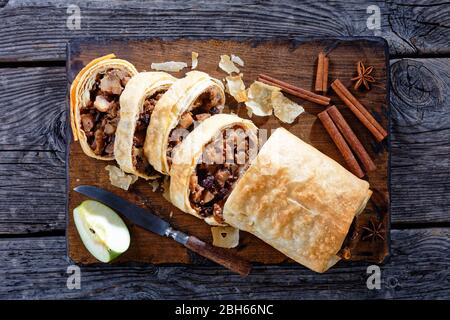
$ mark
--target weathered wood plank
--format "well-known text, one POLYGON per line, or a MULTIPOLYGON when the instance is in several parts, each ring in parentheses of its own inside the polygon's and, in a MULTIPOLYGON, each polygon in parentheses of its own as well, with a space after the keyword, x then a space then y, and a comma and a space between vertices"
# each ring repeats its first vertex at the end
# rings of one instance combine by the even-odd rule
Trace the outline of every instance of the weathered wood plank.
POLYGON ((377 35, 382 36, 390 43, 391 55, 449 54, 448 40, 450 33, 447 18, 450 12, 450 7, 441 1, 434 4, 426 0, 417 0, 407 3, 391 1, 354 1, 341 0, 328 3, 313 0, 303 1, 245 1, 235 2, 213 1, 153 1, 149 2, 137 1, 86 1, 8 0, 0 8, 0 61, 65 60, 65 43, 70 39, 89 36, 136 37, 148 36, 169 37, 183 37, 250 38, 323 36, 338 36, 377 35), (368 30, 367 20, 371 14, 366 11, 370 5, 378 6, 381 13, 380 30, 368 30), (80 8, 81 20, 80 29, 69 30, 67 21, 74 11, 67 11, 68 5, 76 5, 80 8))
POLYGON ((65 68, 12 68, 0 69, 0 150, 45 150, 60 151, 60 157, 64 159, 65 145, 66 116, 65 111, 66 104, 65 100, 67 83, 66 82, 65 68))
POLYGON ((392 221, 397 223, 408 222, 449 222, 450 194, 450 84, 449 78, 450 70, 450 59, 404 59, 392 62, 391 71, 391 139, 392 143, 391 158, 391 183, 392 221))
POLYGON ((65 229, 65 213, 66 179, 64 163, 55 152, 35 151, 0 151, 0 234, 21 234, 61 230, 65 229))
POLYGON ((0 234, 19 234, 60 230, 65 229, 65 198, 66 182, 65 167, 66 121, 65 109, 66 83, 65 68, 20 68, 10 69, 0 69, 0 139, 0 234))
POLYGON ((392 256, 389 262, 381 267, 381 290, 368 290, 366 286, 367 272, 367 264, 355 263, 349 264, 343 263, 324 274, 316 274, 299 265, 285 266, 256 266, 248 278, 242 278, 222 268, 214 266, 201 266, 191 267, 175 266, 105 265, 93 267, 82 267, 81 272, 81 290, 68 290, 66 286, 67 276, 66 271, 69 264, 65 258, 65 237, 0 239, 0 278, 0 298, 5 299, 23 298, 44 299, 50 298, 137 299, 312 299, 378 299, 382 298, 405 299, 423 299, 450 298, 450 258, 447 253, 450 249, 450 231, 446 229, 423 229, 421 230, 393 230, 392 235, 392 256))

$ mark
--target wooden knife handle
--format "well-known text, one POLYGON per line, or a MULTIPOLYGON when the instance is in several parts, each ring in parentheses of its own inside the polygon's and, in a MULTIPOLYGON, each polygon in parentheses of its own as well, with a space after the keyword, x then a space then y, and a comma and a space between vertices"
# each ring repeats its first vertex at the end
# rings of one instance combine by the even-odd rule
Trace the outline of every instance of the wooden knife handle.
POLYGON ((251 264, 246 260, 234 254, 226 249, 215 247, 193 236, 189 236, 188 240, 185 246, 196 253, 217 263, 242 276, 246 276, 250 273, 251 269, 251 264))

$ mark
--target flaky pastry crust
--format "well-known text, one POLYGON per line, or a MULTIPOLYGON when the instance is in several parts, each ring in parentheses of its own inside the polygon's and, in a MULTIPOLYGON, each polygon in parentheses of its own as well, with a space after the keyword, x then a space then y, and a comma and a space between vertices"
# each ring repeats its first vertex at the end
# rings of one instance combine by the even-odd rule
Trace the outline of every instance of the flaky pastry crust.
POLYGON ((368 182, 358 178, 327 156, 282 128, 278 128, 264 145, 250 167, 238 182, 224 206, 223 219, 232 226, 250 232, 299 263, 317 272, 324 272, 339 260, 336 255, 340 249, 355 215, 363 210, 371 194, 368 182))
POLYGON ((72 133, 75 141, 79 140, 81 146, 84 153, 90 157, 102 160, 114 160, 114 156, 104 156, 96 155, 88 144, 86 135, 82 128, 80 110, 89 100, 89 92, 94 84, 98 74, 112 68, 116 69, 126 70, 132 77, 139 72, 136 69, 132 64, 125 60, 120 59, 116 59, 114 54, 110 54, 105 56, 95 59, 85 66, 78 74, 73 81, 70 90, 70 112, 72 133))
POLYGON ((133 159, 132 155, 133 149, 133 140, 137 122, 142 111, 144 103, 146 98, 151 96, 155 93, 162 90, 167 90, 177 79, 166 72, 140 72, 129 80, 120 98, 120 120, 116 132, 114 148, 114 152, 115 158, 121 169, 125 172, 130 173, 145 179, 149 179, 158 177, 158 175, 149 175, 136 169, 133 163, 133 159))
POLYGON ((252 134, 256 135, 257 128, 251 121, 243 119, 235 115, 227 114, 218 114, 209 118, 204 121, 187 136, 183 143, 176 147, 174 151, 173 163, 170 172, 170 194, 171 202, 177 207, 184 212, 189 213, 201 219, 211 225, 224 225, 217 222, 213 216, 204 218, 198 214, 196 210, 192 208, 189 196, 189 181, 191 176, 195 171, 198 161, 201 156, 205 146, 210 142, 215 140, 226 129, 238 126, 252 134))
POLYGON ((185 77, 176 81, 161 98, 156 105, 150 121, 144 147, 144 153, 152 166, 158 171, 164 174, 169 174, 169 165, 167 159, 167 152, 169 136, 172 129, 174 129, 178 123, 182 114, 186 111, 205 90, 212 86, 219 88, 223 101, 225 101, 225 96, 223 84, 218 80, 211 77, 207 74, 199 71, 192 71, 187 73, 185 77))

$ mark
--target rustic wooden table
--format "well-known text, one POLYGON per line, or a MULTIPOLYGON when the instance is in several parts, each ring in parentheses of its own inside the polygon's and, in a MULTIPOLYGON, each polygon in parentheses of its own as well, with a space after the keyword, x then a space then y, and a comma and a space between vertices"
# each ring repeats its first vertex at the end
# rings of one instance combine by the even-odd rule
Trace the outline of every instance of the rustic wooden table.
POLYGON ((324 298, 365 299, 394 298, 399 299, 450 298, 450 46, 449 5, 439 1, 335 1, 328 3, 321 1, 248 1, 225 4, 221 1, 110 1, 0 0, 0 277, 0 298, 108 298, 131 299, 140 298, 245 299, 307 299, 324 298), (250 277, 242 278, 222 268, 208 264, 193 266, 106 265, 81 268, 81 289, 69 290, 66 285, 68 263, 66 256, 65 236, 66 166, 65 162, 66 96, 65 48, 67 40, 85 36, 146 37, 150 36, 235 39, 319 36, 375 35, 384 37, 388 41, 391 55, 391 144, 392 257, 381 268, 381 290, 368 290, 366 284, 368 264, 362 263, 341 264, 321 276, 297 265, 273 266, 256 266, 250 277), (370 30, 367 26, 369 5, 377 5, 381 13, 380 30, 370 30), (80 9, 80 29, 73 18, 80 9))

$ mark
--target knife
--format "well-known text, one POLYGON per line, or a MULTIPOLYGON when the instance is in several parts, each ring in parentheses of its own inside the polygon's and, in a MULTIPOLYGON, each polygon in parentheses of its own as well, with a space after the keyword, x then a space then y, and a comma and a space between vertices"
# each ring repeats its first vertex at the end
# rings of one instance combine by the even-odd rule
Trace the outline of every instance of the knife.
POLYGON ((193 251, 202 256, 217 263, 242 276, 248 275, 251 270, 251 264, 246 260, 236 255, 225 249, 212 246, 193 236, 188 235, 171 227, 169 223, 159 217, 149 210, 144 209, 106 190, 93 186, 85 185, 81 185, 74 188, 75 191, 98 201, 119 212, 129 220, 135 224, 145 229, 153 232, 157 234, 171 238, 193 251))

